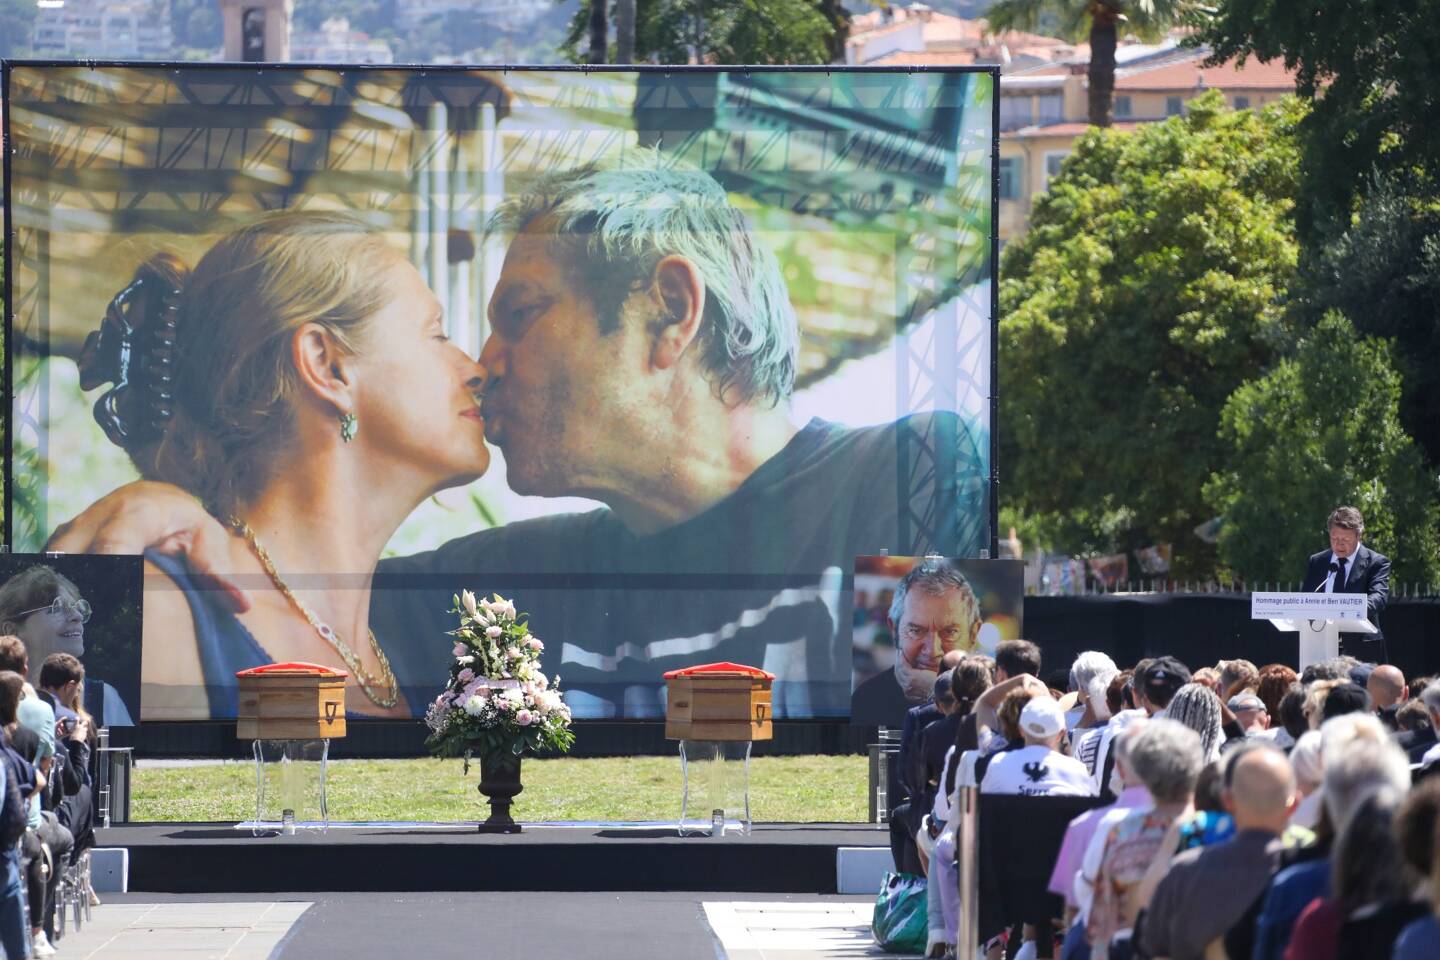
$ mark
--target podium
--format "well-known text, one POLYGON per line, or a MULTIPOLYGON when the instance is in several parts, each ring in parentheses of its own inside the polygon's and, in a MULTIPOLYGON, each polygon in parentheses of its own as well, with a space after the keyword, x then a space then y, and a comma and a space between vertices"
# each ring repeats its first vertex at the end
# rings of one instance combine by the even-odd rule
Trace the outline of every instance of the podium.
POLYGON ((1367 618, 1367 597, 1363 594, 1344 594, 1275 592, 1252 594, 1252 619, 1266 619, 1280 632, 1296 632, 1298 636, 1298 670, 1302 671, 1309 665, 1339 656, 1340 634, 1345 633, 1372 634, 1378 630, 1367 618))

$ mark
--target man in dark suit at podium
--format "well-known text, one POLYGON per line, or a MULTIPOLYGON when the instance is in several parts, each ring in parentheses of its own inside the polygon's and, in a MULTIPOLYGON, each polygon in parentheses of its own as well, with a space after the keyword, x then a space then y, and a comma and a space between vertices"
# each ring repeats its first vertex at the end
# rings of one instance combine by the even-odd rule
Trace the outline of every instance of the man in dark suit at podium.
MULTIPOLYGON (((1389 559, 1361 544, 1365 524, 1360 511, 1352 506, 1340 506, 1329 517, 1328 531, 1331 548, 1310 556, 1302 590, 1310 592, 1366 594, 1367 598, 1367 618, 1380 630, 1380 616, 1388 600, 1389 559)), ((1385 663, 1388 659, 1383 633, 1370 634, 1341 634, 1341 652, 1365 661, 1385 663)))

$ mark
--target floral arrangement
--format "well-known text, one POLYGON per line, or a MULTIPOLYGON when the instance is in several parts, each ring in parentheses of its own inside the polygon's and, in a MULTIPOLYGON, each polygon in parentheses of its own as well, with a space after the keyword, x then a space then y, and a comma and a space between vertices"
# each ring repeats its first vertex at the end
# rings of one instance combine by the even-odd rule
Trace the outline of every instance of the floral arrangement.
POLYGON ((477 599, 470 591, 454 598, 452 611, 460 616, 460 627, 448 634, 455 638, 449 683, 426 710, 426 723, 431 732, 425 744, 435 756, 465 756, 467 763, 472 755, 520 755, 524 750, 566 752, 574 742, 570 712, 558 689, 558 675, 553 683, 539 670, 543 641, 529 633, 525 614, 517 614, 514 604, 495 593, 492 600, 477 599))

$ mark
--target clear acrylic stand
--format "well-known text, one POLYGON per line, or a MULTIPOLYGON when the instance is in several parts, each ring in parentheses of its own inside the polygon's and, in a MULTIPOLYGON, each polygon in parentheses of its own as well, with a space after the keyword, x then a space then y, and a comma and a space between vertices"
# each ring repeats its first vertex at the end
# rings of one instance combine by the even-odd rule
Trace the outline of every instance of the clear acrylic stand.
POLYGON ((751 741, 706 741, 681 739, 679 744, 682 778, 682 798, 678 833, 682 836, 708 835, 716 839, 722 838, 727 829, 747 836, 752 830, 748 788, 748 768, 752 745, 751 741), (701 817, 692 819, 691 812, 698 812, 701 817))
POLYGON ((304 740, 252 740, 252 749, 256 767, 256 817, 250 825, 253 835, 276 833, 293 836, 299 829, 327 831, 329 824, 327 786, 329 738, 304 740), (310 819, 307 814, 319 816, 310 819))

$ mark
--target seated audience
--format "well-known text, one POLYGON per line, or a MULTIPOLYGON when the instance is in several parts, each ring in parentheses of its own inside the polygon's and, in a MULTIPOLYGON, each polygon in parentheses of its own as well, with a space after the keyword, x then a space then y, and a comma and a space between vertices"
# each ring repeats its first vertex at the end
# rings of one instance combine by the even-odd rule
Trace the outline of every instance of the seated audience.
POLYGON ((1113 660, 1106 654, 1096 651, 1086 651, 1077 656, 1070 669, 1070 684, 1077 694, 1076 705, 1080 712, 1069 726, 1073 730, 1089 730, 1103 725, 1111 715, 1105 694, 1111 681, 1119 672, 1113 660))
POLYGON ((1241 730, 1243 737, 1269 737, 1270 715, 1264 702, 1257 694, 1242 692, 1231 697, 1228 706, 1241 730))
POLYGON ((62 763, 58 773, 59 798, 55 807, 58 820, 74 834, 75 843, 72 859, 94 846, 94 817, 92 787, 89 770, 92 753, 90 742, 92 729, 88 716, 83 713, 84 667, 77 658, 65 653, 55 653, 47 657, 39 672, 39 696, 53 707, 57 721, 57 730, 64 730, 63 750, 56 755, 62 763))
POLYGON ((1221 689, 1215 692, 1225 701, 1242 692, 1257 692, 1259 679, 1259 671, 1251 661, 1242 659, 1219 662, 1221 689))
POLYGON ((1145 724, 1130 744, 1129 767, 1150 793, 1155 804, 1147 809, 1134 810, 1111 827, 1103 841, 1099 866, 1092 883, 1093 897, 1085 935, 1093 952, 1105 953, 1113 937, 1132 928, 1141 905, 1138 899, 1139 888, 1173 823, 1189 811, 1193 790, 1204 761, 1202 740, 1193 730, 1171 719, 1154 719, 1145 724))
POLYGON ((1127 701, 1125 693, 1134 671, 1127 670, 1117 672, 1107 685, 1105 693, 1106 712, 1108 719, 1092 728, 1079 733, 1072 743, 1072 755, 1084 763, 1093 776, 1100 745, 1106 734, 1109 725, 1119 713, 1127 709, 1134 709, 1133 701, 1127 701))
POLYGON ((1309 729, 1318 730, 1324 720, 1324 704, 1331 690, 1346 682, 1338 679, 1323 679, 1305 684, 1305 700, 1304 711, 1309 729))
MULTIPOLYGON (((1191 681, 1191 674, 1187 667, 1172 657, 1164 656, 1158 658, 1141 660, 1136 666, 1131 689, 1136 711, 1148 716, 1154 716, 1166 708, 1177 691, 1191 681)), ((1109 781, 1113 765, 1111 745, 1114 733, 1120 728, 1120 724, 1112 723, 1106 729, 1097 748, 1094 774, 1098 795, 1113 798, 1116 794, 1109 781)))
MULTIPOLYGON (((897 872, 920 874, 922 869, 914 840, 920 819, 928 808, 922 796, 923 783, 920 739, 926 726, 943 716, 932 695, 931 699, 908 709, 903 721, 895 774, 891 779, 891 786, 898 792, 890 810, 890 840, 892 856, 897 872)), ((961 661, 965 655, 960 650, 944 653, 936 683, 943 677, 948 688, 948 671, 961 661)))
POLYGON ((1320 681, 1329 681, 1350 680, 1350 670, 1360 662, 1354 658, 1347 656, 1339 656, 1308 665, 1301 673, 1300 682, 1308 688, 1320 681))
POLYGON ((1313 829, 1318 825, 1323 799, 1320 788, 1323 781, 1323 768, 1321 762, 1322 734, 1318 731, 1306 731, 1296 743, 1289 756, 1297 781, 1297 789, 1302 799, 1291 818, 1291 823, 1313 829))
MULTIPOLYGON (((6 792, 6 823, 4 855, 6 874, 0 897, 0 944, 5 956, 23 958, 30 956, 29 926, 24 897, 24 879, 27 863, 23 850, 35 840, 30 828, 31 801, 44 786, 43 775, 13 746, 9 733, 15 725, 23 681, 15 671, 0 671, 0 678, 11 677, 22 682, 0 682, 0 762, 5 768, 6 792), (10 789, 13 785, 19 806, 12 807, 10 789)), ((6 641, 13 640, 24 649, 17 637, 0 637, 0 657, 4 656, 6 641)))
POLYGON ((1137 667, 1135 689, 1137 706, 1152 716, 1167 708, 1174 695, 1191 680, 1191 673, 1184 664, 1172 657, 1164 656, 1146 661, 1143 670, 1137 667))
POLYGON ((1325 697, 1320 710, 1321 723, 1349 713, 1373 713, 1372 705, 1365 688, 1352 682, 1341 682, 1330 689, 1325 697))
POLYGON ((1140 717, 1129 724, 1116 738, 1114 779, 1121 788, 1115 803, 1088 811, 1071 821, 1064 836, 1048 886, 1049 891, 1065 898, 1067 911, 1073 913, 1062 956, 1066 960, 1089 955, 1085 933, 1094 893, 1094 879, 1103 850, 1097 845, 1092 864, 1084 864, 1096 837, 1103 839, 1108 835, 1109 828, 1135 810, 1153 807, 1153 798, 1131 769, 1129 762, 1130 747, 1147 722, 1146 718, 1140 717))
POLYGON ((1411 791, 1397 814, 1395 826, 1399 847, 1408 867, 1421 879, 1420 890, 1429 908, 1426 914, 1405 927, 1395 942, 1392 960, 1431 960, 1440 955, 1440 855, 1440 829, 1440 779, 1431 779, 1420 784, 1411 791))
POLYGON ((1057 750, 1065 734, 1064 713, 1059 703, 1047 695, 1036 695, 1025 704, 1020 714, 1018 725, 1025 744, 1021 748, 1005 752, 993 758, 980 784, 981 793, 1010 794, 1033 796, 1094 796, 1094 786, 1083 764, 1057 750))
POLYGON ((1306 711, 1309 696, 1304 686, 1296 681, 1281 698, 1278 716, 1281 729, 1276 732, 1275 744, 1283 749, 1290 749, 1302 734, 1311 729, 1306 711))
POLYGON ((1375 667, 1368 679, 1366 687, 1376 713, 1387 727, 1393 731, 1398 729, 1396 718, 1398 711, 1408 698, 1408 693, 1403 672, 1393 665, 1384 664, 1375 667))
POLYGON ((1212 667, 1201 667, 1193 672, 1191 682, 1203 685, 1220 695, 1222 688, 1222 683, 1220 671, 1212 667))
MULTIPOLYGON (((1418 699, 1410 699, 1405 702, 1396 713, 1397 735, 1397 744, 1404 734, 1428 731, 1433 732, 1429 712, 1422 701, 1418 699)), ((1404 747, 1404 743, 1399 744, 1404 747)))
MULTIPOLYGON (((1063 683, 1073 692, 1057 699, 1029 670, 1039 668, 1038 653, 1025 643, 1002 650, 996 684, 979 663, 962 662, 936 691, 937 712, 957 719, 930 723, 916 739, 924 784, 933 794, 920 842, 933 845, 929 956, 970 955, 975 945, 955 944, 958 914, 955 840, 961 809, 954 801, 961 784, 990 795, 1109 796, 1115 801, 1073 819, 1054 853, 1048 889, 1066 900, 1063 960, 1111 957, 1230 958, 1254 960, 1440 957, 1440 775, 1411 787, 1410 756, 1440 774, 1440 682, 1411 694, 1400 670, 1339 657, 1308 666, 1300 678, 1285 665, 1227 661, 1194 674, 1171 656, 1142 660, 1128 676, 1104 655, 1089 651, 1075 658, 1063 683)), ((1020 957, 1049 953, 1045 933, 1017 924, 1008 935, 1020 957)), ((996 942, 979 947, 998 956, 996 942)))
MULTIPOLYGON (((1440 730, 1440 681, 1436 681, 1428 685, 1420 695, 1420 699, 1428 711, 1431 723, 1432 731, 1440 730)), ((1440 760, 1440 743, 1435 743, 1432 736, 1432 744, 1421 757, 1419 761, 1422 767, 1427 769, 1433 764, 1440 760)), ((1414 747, 1410 753, 1413 757, 1414 747)))
POLYGON ((1410 902, 1400 848, 1392 824, 1403 793, 1391 787, 1379 786, 1365 794, 1336 837, 1332 854, 1331 895, 1312 901, 1297 918, 1285 956, 1287 960, 1388 959, 1400 930, 1426 912, 1424 905, 1410 902))
POLYGON ((1331 824, 1346 824, 1363 799, 1373 791, 1386 788, 1403 793, 1410 781, 1409 767, 1401 750, 1392 744, 1382 725, 1372 715, 1350 714, 1329 721, 1321 731, 1322 813, 1317 827, 1319 855, 1280 870, 1272 884, 1255 925, 1254 960, 1278 960, 1285 955, 1297 917, 1314 899, 1330 895, 1331 859, 1331 824))
POLYGON ((1149 957, 1202 957, 1235 930, 1256 905, 1272 878, 1282 849, 1280 839, 1296 800, 1294 776, 1283 753, 1267 745, 1257 744, 1237 756, 1225 800, 1237 832, 1225 842, 1177 854, 1157 886, 1137 931, 1137 943, 1149 957))
POLYGON ((1164 716, 1181 723, 1200 735, 1204 761, 1209 762, 1219 757, 1225 737, 1222 727, 1222 704, 1216 693, 1203 685, 1190 683, 1177 690, 1165 708, 1164 716))
POLYGON ((1258 673, 1258 680, 1255 692, 1265 704, 1268 713, 1277 722, 1280 715, 1280 702, 1292 684, 1298 682, 1298 675, 1294 670, 1283 664, 1273 663, 1261 668, 1258 673))

